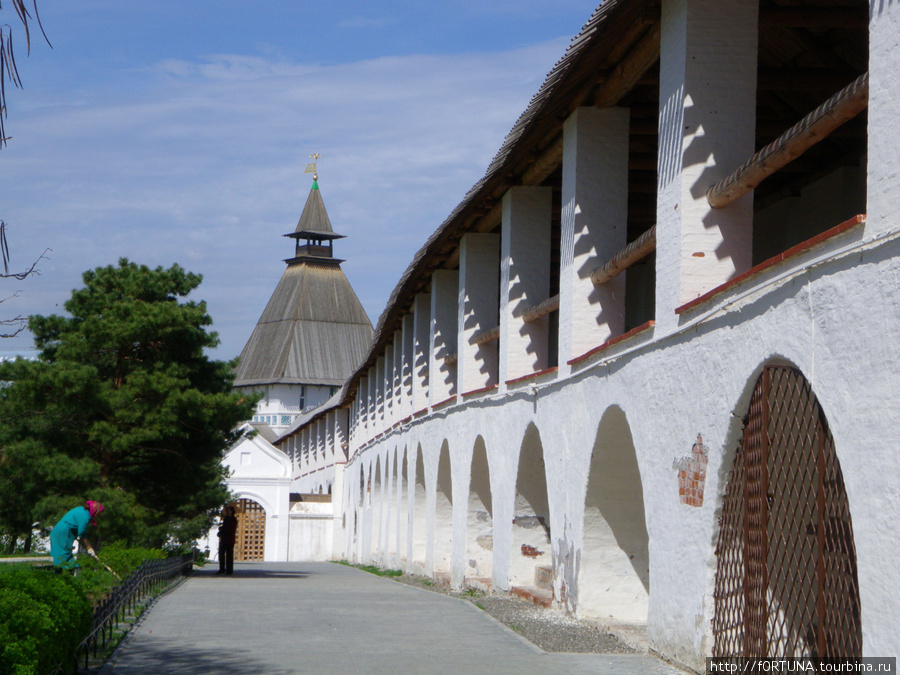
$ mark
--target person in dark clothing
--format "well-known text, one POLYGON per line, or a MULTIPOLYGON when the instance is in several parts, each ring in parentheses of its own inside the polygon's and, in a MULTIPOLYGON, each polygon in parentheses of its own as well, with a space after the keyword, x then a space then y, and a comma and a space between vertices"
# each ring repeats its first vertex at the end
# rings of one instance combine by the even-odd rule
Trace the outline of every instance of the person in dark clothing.
POLYGON ((233 575, 233 564, 234 548, 238 523, 235 514, 235 509, 231 506, 225 506, 222 512, 222 522, 218 528, 219 546, 219 570, 217 574, 233 575))

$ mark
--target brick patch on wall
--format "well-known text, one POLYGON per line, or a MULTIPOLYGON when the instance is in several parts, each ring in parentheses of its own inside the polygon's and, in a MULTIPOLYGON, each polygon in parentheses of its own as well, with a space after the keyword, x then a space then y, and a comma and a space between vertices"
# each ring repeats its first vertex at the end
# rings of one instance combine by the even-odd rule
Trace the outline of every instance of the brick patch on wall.
POLYGON ((678 470, 678 479, 679 499, 682 504, 695 507, 701 507, 703 503, 704 490, 708 455, 702 440, 702 436, 698 435, 696 443, 692 446, 691 455, 677 460, 673 463, 673 468, 678 470))

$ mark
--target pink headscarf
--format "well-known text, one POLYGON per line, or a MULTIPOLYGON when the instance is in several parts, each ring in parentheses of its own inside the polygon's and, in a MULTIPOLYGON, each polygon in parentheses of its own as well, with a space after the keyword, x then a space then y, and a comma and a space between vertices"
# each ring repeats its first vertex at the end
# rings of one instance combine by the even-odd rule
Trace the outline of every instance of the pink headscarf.
POLYGON ((93 518, 103 512, 104 506, 98 502, 92 500, 88 500, 85 505, 85 507, 89 512, 91 518, 93 523, 93 518))

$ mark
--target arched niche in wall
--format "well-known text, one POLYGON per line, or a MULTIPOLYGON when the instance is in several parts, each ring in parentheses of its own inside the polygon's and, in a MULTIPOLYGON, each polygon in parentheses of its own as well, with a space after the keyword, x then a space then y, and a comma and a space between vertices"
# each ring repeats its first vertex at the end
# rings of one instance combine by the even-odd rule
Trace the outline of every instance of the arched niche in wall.
POLYGON ((411 544, 413 571, 424 572, 425 567, 427 536, 426 489, 424 467, 424 457, 421 444, 417 444, 413 460, 414 464, 414 478, 410 491, 410 499, 412 503, 413 520, 412 527, 412 540, 411 544))
POLYGON ((372 553, 374 560, 380 560, 383 553, 384 505, 383 482, 383 464, 380 455, 376 457, 372 475, 371 503, 372 553))
POLYGON ((434 545, 434 572, 450 573, 452 567, 453 503, 452 492, 452 479, 450 453, 448 441, 444 440, 441 446, 438 462, 438 467, 435 496, 434 545))
POLYGON ((492 573, 493 547, 493 514, 490 473, 484 439, 479 435, 474 444, 471 466, 466 525, 466 565, 465 576, 487 582, 491 581, 492 573))
POLYGON ((539 431, 534 424, 529 424, 521 444, 516 480, 512 533, 512 548, 510 562, 510 585, 534 587, 550 590, 552 583, 552 572, 549 505, 543 447, 539 431))
POLYGON ((649 540, 645 518, 643 487, 630 428, 625 414, 619 407, 611 407, 604 414, 600 422, 592 451, 585 501, 583 540, 578 577, 577 604, 579 614, 625 623, 646 623, 649 593, 649 540))

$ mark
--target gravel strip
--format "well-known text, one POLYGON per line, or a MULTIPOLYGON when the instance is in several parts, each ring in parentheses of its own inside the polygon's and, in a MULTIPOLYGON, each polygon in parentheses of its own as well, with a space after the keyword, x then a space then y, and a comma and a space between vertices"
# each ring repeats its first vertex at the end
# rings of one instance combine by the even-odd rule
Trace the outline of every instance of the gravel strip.
POLYGON ((517 632, 535 645, 547 652, 629 654, 637 652, 617 637, 602 631, 592 622, 567 616, 554 609, 545 609, 525 600, 503 595, 487 595, 479 591, 471 590, 460 592, 451 591, 449 587, 421 577, 404 574, 394 579, 399 582, 470 601, 499 621, 517 632))

